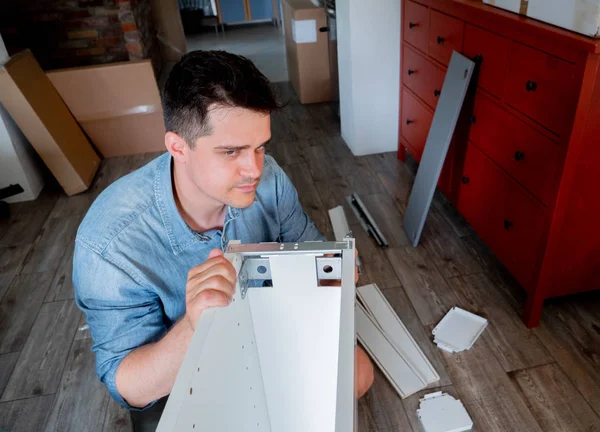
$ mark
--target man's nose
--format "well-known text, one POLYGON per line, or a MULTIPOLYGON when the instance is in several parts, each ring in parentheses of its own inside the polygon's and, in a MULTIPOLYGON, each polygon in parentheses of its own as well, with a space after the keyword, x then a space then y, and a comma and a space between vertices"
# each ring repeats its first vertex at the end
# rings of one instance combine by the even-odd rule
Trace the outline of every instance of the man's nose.
POLYGON ((256 178, 260 177, 261 171, 262 154, 251 153, 243 160, 240 171, 241 175, 246 178, 256 179, 256 178))

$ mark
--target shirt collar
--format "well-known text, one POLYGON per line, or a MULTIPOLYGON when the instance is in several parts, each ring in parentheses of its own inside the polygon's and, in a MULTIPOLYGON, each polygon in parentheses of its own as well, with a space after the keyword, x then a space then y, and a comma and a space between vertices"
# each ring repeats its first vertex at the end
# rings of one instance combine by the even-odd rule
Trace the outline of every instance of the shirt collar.
MULTIPOLYGON (((157 168, 155 179, 155 197, 165 230, 171 247, 174 254, 177 255, 189 247, 200 242, 209 242, 211 238, 201 233, 193 231, 182 217, 177 209, 173 192, 173 179, 172 174, 173 166, 171 154, 167 153, 160 162, 157 168)), ((227 218, 232 219, 237 217, 240 210, 227 206, 227 218)))

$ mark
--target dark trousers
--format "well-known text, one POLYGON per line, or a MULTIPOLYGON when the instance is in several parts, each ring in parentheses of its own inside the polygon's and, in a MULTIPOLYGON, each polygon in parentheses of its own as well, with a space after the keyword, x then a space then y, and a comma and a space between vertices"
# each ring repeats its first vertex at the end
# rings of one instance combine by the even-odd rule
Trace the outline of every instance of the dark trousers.
POLYGON ((159 400, 151 407, 143 411, 130 411, 134 432, 154 432, 158 425, 161 416, 166 404, 168 397, 164 397, 159 400))

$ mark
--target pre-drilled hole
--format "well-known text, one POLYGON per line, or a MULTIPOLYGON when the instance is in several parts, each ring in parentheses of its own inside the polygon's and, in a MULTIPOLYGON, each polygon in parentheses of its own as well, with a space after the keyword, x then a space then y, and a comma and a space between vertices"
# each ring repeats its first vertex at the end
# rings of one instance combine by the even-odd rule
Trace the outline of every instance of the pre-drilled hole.
POLYGON ((190 391, 189 392, 191 396, 192 394, 193 390, 190 386, 190 391))
POLYGON ((325 265, 323 268, 323 271, 326 273, 331 273, 333 271, 333 267, 329 265, 325 265))
POLYGON ((261 274, 265 274, 267 272, 267 268, 266 267, 261 265, 257 267, 257 272, 261 274))

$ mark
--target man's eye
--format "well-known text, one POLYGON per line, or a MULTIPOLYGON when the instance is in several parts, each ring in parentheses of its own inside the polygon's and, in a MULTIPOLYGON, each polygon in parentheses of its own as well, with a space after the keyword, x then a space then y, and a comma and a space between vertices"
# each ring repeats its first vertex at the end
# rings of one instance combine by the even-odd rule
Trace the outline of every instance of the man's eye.
POLYGON ((238 153, 237 152, 236 150, 229 150, 231 151, 226 151, 224 154, 228 156, 234 156, 238 153))
POLYGON ((265 151, 266 147, 267 146, 263 145, 257 148, 258 153, 259 152, 261 152, 265 151))

